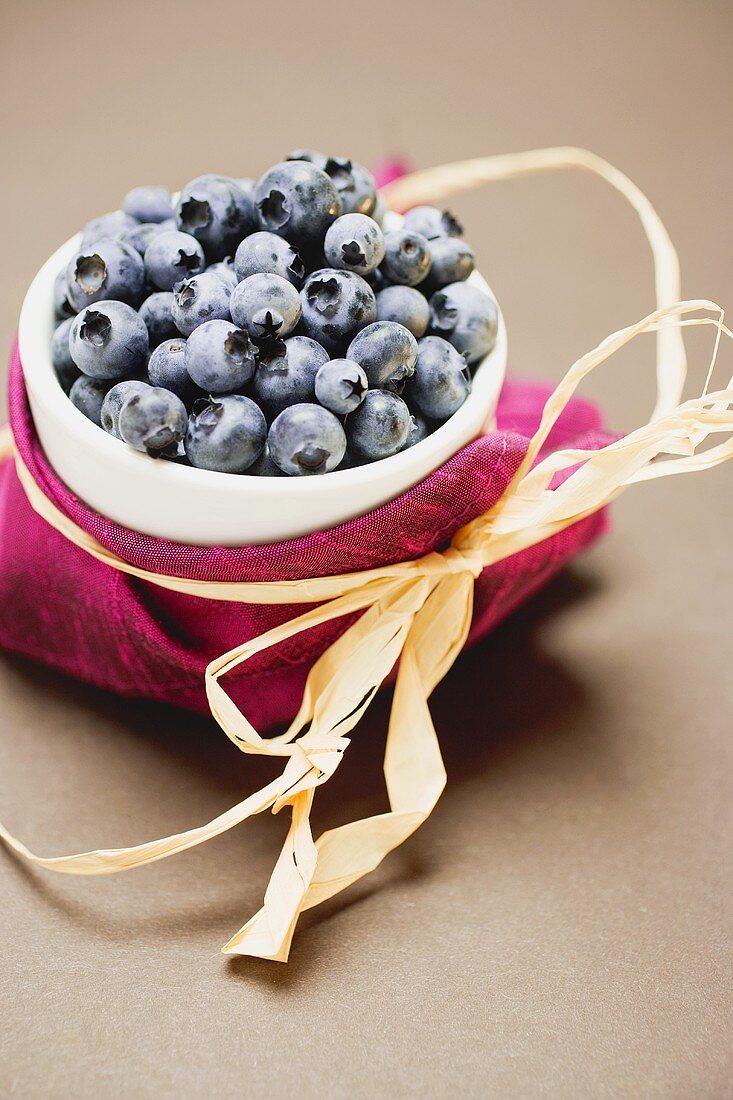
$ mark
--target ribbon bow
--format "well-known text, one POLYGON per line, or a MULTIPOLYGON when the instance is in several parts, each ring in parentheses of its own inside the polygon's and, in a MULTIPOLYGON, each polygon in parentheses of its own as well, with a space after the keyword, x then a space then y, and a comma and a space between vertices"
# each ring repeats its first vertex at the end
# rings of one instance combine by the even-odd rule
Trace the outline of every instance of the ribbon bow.
POLYGON ((638 323, 612 334, 572 366, 549 400, 521 466, 498 503, 458 531, 445 551, 359 573, 291 581, 247 583, 188 580, 143 570, 119 558, 72 521, 46 497, 14 450, 7 430, 0 449, 0 455, 14 453, 17 473, 33 508, 58 531, 100 562, 155 585, 207 599, 264 604, 315 604, 311 610, 214 659, 205 670, 206 691, 212 714, 229 739, 243 752, 284 758, 281 775, 212 821, 182 833, 130 847, 55 857, 36 856, 0 824, 0 836, 19 856, 56 872, 89 875, 113 873, 159 860, 202 843, 265 810, 291 809, 291 822, 260 909, 223 947, 223 952, 286 961, 299 914, 332 896, 372 870, 426 820, 441 794, 446 778, 427 698, 452 665, 466 641, 472 616, 474 582, 483 569, 544 539, 600 509, 632 483, 709 468, 733 456, 733 379, 724 390, 707 393, 721 336, 733 336, 723 323, 723 310, 708 300, 679 302, 677 259, 669 238, 649 202, 628 179, 601 159, 581 150, 558 149, 467 162, 403 178, 387 188, 391 206, 400 209, 490 180, 559 168, 580 167, 600 175, 624 194, 640 215, 655 257, 658 308, 638 323), (657 333, 658 404, 646 425, 599 450, 564 449, 537 461, 552 427, 584 377, 640 334, 657 333), (355 614, 357 618, 311 667, 299 712, 283 735, 263 739, 225 691, 223 678, 254 655, 320 623, 355 614), (399 661, 383 763, 390 811, 339 826, 313 840, 309 817, 316 788, 329 780, 339 766, 353 730, 379 688, 399 661), (681 329, 690 325, 714 325, 717 335, 705 389, 699 397, 679 403, 686 369, 681 329), (730 437, 701 453, 701 444, 719 432, 730 437), (555 475, 571 471, 558 486, 555 475))

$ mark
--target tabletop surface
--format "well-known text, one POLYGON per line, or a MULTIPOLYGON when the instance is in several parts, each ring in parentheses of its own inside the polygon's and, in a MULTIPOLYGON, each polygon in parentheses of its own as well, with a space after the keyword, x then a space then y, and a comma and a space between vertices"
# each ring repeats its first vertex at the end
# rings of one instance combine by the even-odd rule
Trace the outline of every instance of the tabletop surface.
MULTIPOLYGON (((453 669, 435 693, 433 710, 448 770, 448 787, 431 821, 373 875, 302 919, 288 966, 220 956, 219 947, 259 904, 285 823, 268 815, 183 856, 120 877, 81 880, 30 870, 0 851, 3 967, 0 976, 0 1094, 23 1097, 530 1097, 731 1097, 731 669, 733 468, 642 486, 616 503, 612 533, 453 669)), ((294 146, 321 147, 369 163, 403 151, 420 167, 482 154, 569 143, 590 147, 622 168, 652 197, 680 251, 684 295, 733 304, 733 153, 727 126, 733 94, 733 8, 721 0, 495 2, 252 5, 130 0, 124 4, 6 0, 0 12, 0 139, 4 147, 0 335, 5 360, 25 288, 44 257, 94 214, 116 207, 127 188, 150 180, 174 187, 206 170, 254 176, 294 146)), ((150 839, 207 820, 261 784, 267 769, 238 755, 212 722, 142 702, 121 701, 15 658, 1 656, 0 817, 33 848, 52 853, 150 839)), ((637 221, 617 196, 589 177, 560 176, 497 186, 453 202, 506 313, 513 373, 554 379, 607 333, 644 315, 653 305, 651 266, 637 221)), ((388 700, 381 697, 363 721, 337 777, 319 795, 317 827, 385 807, 380 768, 388 700)), ((615 430, 640 424, 652 403, 653 345, 648 337, 590 381, 585 392, 602 402, 615 430)), ((704 380, 710 341, 690 338, 691 394, 704 380)))

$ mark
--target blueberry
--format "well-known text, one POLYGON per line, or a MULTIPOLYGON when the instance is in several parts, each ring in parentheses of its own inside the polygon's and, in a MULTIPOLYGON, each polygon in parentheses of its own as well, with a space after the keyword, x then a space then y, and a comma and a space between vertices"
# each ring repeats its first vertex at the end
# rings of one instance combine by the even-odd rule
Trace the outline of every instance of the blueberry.
POLYGON ((122 208, 125 213, 135 218, 140 222, 155 223, 160 223, 172 218, 173 214, 172 196, 166 187, 149 185, 136 187, 127 193, 122 204, 122 208))
POLYGON ((177 328, 183 335, 188 336, 200 325, 213 319, 229 320, 231 291, 229 286, 215 274, 204 272, 183 281, 174 288, 173 295, 172 316, 177 328))
POLYGON ((330 157, 322 153, 306 149, 299 149, 291 152, 285 158, 286 161, 303 161, 308 162, 323 170, 330 157))
POLYGON ((326 363, 319 369, 315 382, 315 394, 320 404, 336 415, 343 416, 353 412, 362 402, 368 388, 367 376, 362 368, 356 362, 346 359, 338 359, 326 363))
POLYGON ((254 395, 258 402, 272 415, 276 415, 290 404, 315 401, 315 379, 320 369, 328 360, 328 354, 316 341, 302 336, 294 336, 287 340, 276 342, 268 355, 261 356, 253 384, 254 395))
POLYGON ((234 180, 224 176, 204 175, 189 182, 181 191, 175 210, 175 216, 179 229, 195 237, 200 243, 210 261, 216 261, 232 254, 243 237, 255 228, 255 213, 252 199, 234 180))
POLYGON ((350 213, 337 218, 329 228, 325 236, 324 247, 326 261, 333 268, 352 270, 362 275, 368 274, 377 268, 384 258, 385 252, 384 236, 380 228, 372 218, 358 213, 350 213))
POLYGON ((358 213, 371 216, 376 208, 377 200, 377 189, 373 175, 364 167, 348 159, 328 157, 323 165, 319 165, 333 181, 341 199, 343 214, 358 213))
POLYGON ((334 184, 325 172, 306 161, 289 161, 273 166, 257 183, 254 194, 260 227, 285 238, 298 247, 320 245, 329 226, 342 211, 342 204, 334 184))
POLYGON ((137 219, 119 210, 92 219, 84 228, 82 232, 81 248, 84 249, 101 239, 116 239, 124 232, 135 228, 138 224, 137 219))
POLYGON ((101 426, 101 411, 104 399, 109 388, 110 382, 81 375, 74 382, 68 395, 72 403, 81 413, 98 426, 101 426))
POLYGON ((148 296, 143 302, 139 309, 139 314, 144 321, 148 332, 150 349, 154 348, 164 341, 179 335, 172 313, 174 300, 174 294, 169 291, 158 291, 148 296))
POLYGON ((173 457, 177 455, 179 442, 186 436, 187 416, 185 407, 178 397, 167 389, 148 386, 130 395, 119 410, 118 429, 121 437, 128 445, 153 457, 166 456, 173 457))
POLYGON ((67 271, 65 268, 58 272, 54 282, 54 297, 55 317, 58 319, 66 319, 72 317, 76 311, 68 300, 67 271))
POLYGON ((302 304, 302 322, 305 333, 320 343, 331 354, 342 352, 352 335, 376 319, 376 305, 374 293, 366 281, 353 272, 324 268, 314 272, 307 278, 300 296, 302 304))
POLYGON ((455 237, 441 237, 431 242, 430 246, 432 262, 429 274, 424 283, 426 293, 430 293, 449 284, 466 280, 474 270, 475 262, 475 255, 472 249, 463 241, 455 237))
POLYGON ((65 320, 56 326, 51 341, 51 357, 52 363, 62 384, 67 390, 72 382, 65 384, 66 379, 74 380, 78 372, 72 359, 69 344, 69 338, 73 320, 73 317, 65 320))
POLYGON ((185 363, 189 376, 201 389, 213 394, 230 393, 243 387, 254 375, 256 364, 254 349, 246 333, 227 320, 215 319, 206 322, 195 329, 186 342, 185 363))
POLYGON ((283 470, 279 468, 270 455, 269 449, 266 445, 258 459, 247 469, 247 474, 250 475, 277 477, 282 477, 286 476, 283 470))
POLYGON ((391 282, 403 285, 414 286, 423 281, 429 273, 431 262, 430 246, 426 238, 420 234, 404 230, 389 231, 385 236, 385 255, 382 266, 383 272, 391 282))
POLYGON ((392 285, 388 280, 382 270, 378 268, 374 271, 366 275, 365 278, 371 287, 375 295, 392 285))
POLYGON ((143 257, 148 246, 152 239, 161 233, 177 229, 172 218, 165 221, 156 223, 151 222, 141 223, 131 229, 124 231, 118 239, 133 247, 143 257))
POLYGON ((404 215, 404 226, 407 230, 420 234, 429 240, 444 237, 460 237, 463 233, 463 228, 454 216, 448 210, 440 210, 434 207, 425 205, 415 207, 404 215))
POLYGON ((430 429, 424 418, 413 413, 411 419, 407 440, 401 450, 406 450, 413 446, 427 437, 430 433, 430 429))
POLYGON ((257 405, 247 397, 236 394, 215 399, 203 400, 195 403, 186 434, 186 455, 193 466, 205 469, 228 473, 242 473, 249 469, 263 452, 267 435, 267 425, 263 414, 257 405))
POLYGON ((338 470, 344 470, 356 468, 365 465, 369 461, 352 450, 347 446, 343 459, 339 465, 338 470))
POLYGON ((77 310, 98 301, 114 299, 137 306, 142 299, 145 282, 145 272, 143 262, 138 252, 131 246, 120 241, 105 239, 96 242, 78 253, 70 262, 67 269, 67 295, 72 306, 77 310))
POLYGON ((341 422, 330 412, 316 404, 295 404, 288 407, 276 417, 269 431, 268 445, 272 459, 287 474, 295 476, 306 476, 326 473, 335 469, 343 458, 346 447, 346 438, 341 422))
POLYGON ((172 290, 176 283, 192 275, 200 273, 206 267, 203 249, 197 240, 190 235, 173 230, 154 235, 145 251, 144 262, 146 276, 151 283, 162 290, 172 290))
POLYGON ((101 407, 101 413, 100 420, 102 428, 117 439, 121 438, 119 431, 119 414, 124 403, 132 394, 140 392, 148 388, 147 383, 139 380, 126 380, 113 385, 107 392, 101 407))
POLYGON ((144 321, 129 305, 116 301, 103 301, 85 309, 73 319, 69 337, 70 354, 77 367, 85 374, 98 379, 117 379, 135 374, 145 366, 148 350, 148 334, 144 321))
POLYGON ((422 337, 427 330, 430 318, 430 310, 427 300, 420 290, 411 287, 395 285, 385 287, 376 294, 376 311, 378 320, 397 322, 409 330, 416 339, 422 337))
POLYGON ((377 192, 376 204, 371 216, 382 228, 383 226, 384 218, 388 211, 388 208, 385 200, 381 192, 377 192))
POLYGON ((298 292, 290 282, 279 275, 268 273, 251 274, 236 286, 231 298, 231 318, 241 327, 245 328, 254 342, 261 343, 285 337, 293 331, 300 320, 301 304, 298 292))
POLYGON ((378 321, 365 328, 355 336, 348 348, 347 358, 356 362, 364 369, 371 387, 383 387, 400 392, 408 378, 414 373, 418 350, 417 342, 411 332, 400 324, 390 321, 378 321))
POLYGON ((495 344, 498 330, 498 309, 495 301, 480 289, 464 282, 458 282, 449 285, 433 294, 430 300, 432 330, 439 335, 444 336, 466 359, 469 364, 475 364, 491 351, 495 344))
POLYGON ((152 353, 148 361, 147 369, 150 382, 153 386, 169 389, 186 403, 195 387, 186 367, 186 346, 187 342, 183 337, 179 336, 161 343, 152 353))
POLYGON ((419 341, 416 371, 407 388, 406 395, 411 404, 418 412, 431 419, 444 421, 459 409, 472 389, 470 375, 465 359, 448 341, 436 336, 428 336, 419 341))
POLYGON ((281 276, 297 287, 301 286, 305 273, 305 267, 299 254, 289 242, 275 233, 260 231, 250 235, 241 242, 234 257, 234 266, 238 280, 243 280, 252 275, 259 273, 269 273, 281 276))
POLYGON ((362 403, 348 418, 346 424, 349 448, 372 462, 395 454, 403 448, 409 436, 411 424, 411 416, 408 406, 397 394, 382 389, 374 389, 368 391, 362 403))
POLYGON ((206 273, 215 274, 220 278, 233 290, 239 281, 231 257, 228 257, 223 260, 210 265, 206 269, 206 273))

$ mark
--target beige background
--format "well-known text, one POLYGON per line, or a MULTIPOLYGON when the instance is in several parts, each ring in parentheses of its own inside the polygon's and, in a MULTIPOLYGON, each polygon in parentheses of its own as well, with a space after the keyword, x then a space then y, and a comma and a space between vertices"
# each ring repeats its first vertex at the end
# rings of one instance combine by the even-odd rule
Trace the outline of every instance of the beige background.
MULTIPOLYGON (((0 852, 2 932, 0 1094, 24 1097, 545 1097, 731 1097, 731 665, 733 470, 721 469, 699 479, 646 486, 617 504, 612 536, 453 670, 436 693, 434 708, 449 771, 449 789, 429 825, 367 881, 303 920, 289 967, 223 959, 217 948, 259 904, 284 822, 259 820, 181 858, 114 879, 82 881, 28 871, 0 852)), ((733 304, 732 8, 727 2, 646 0, 336 4, 3 1, 0 10, 0 137, 2 157, 0 339, 6 356, 25 286, 45 256, 92 215, 116 206, 127 187, 146 180, 175 186, 203 170, 255 175, 295 145, 320 147, 370 163, 404 149, 422 166, 472 155, 568 142, 589 146, 622 167, 653 197, 680 249, 686 294, 733 304)), ((237 755, 211 723, 160 707, 116 700, 14 659, 1 658, 0 812, 31 846, 54 852, 141 840, 208 819, 258 784, 264 768, 237 755)), ((575 356, 652 305, 650 264, 634 216, 592 179, 552 179, 503 185, 455 203, 507 315, 513 371, 556 379, 575 356)), ((381 698, 361 727, 339 777, 319 796, 318 825, 384 806, 379 767, 387 703, 381 698)), ((652 342, 637 347, 590 385, 618 429, 634 427, 651 403, 652 342)), ((704 343, 690 340, 697 385, 703 377, 704 343)))

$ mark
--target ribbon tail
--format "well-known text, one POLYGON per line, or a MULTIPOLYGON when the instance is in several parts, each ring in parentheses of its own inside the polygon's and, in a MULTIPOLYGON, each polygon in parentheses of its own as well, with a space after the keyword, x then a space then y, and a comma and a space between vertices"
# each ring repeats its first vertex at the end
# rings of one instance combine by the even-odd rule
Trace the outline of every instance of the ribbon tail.
POLYGON ((222 953, 230 955, 246 955, 281 962, 287 962, 293 936, 305 895, 310 885, 316 867, 317 855, 310 826, 310 815, 314 794, 314 788, 296 795, 292 803, 292 820, 286 839, 267 888, 263 906, 222 948, 222 953))
POLYGON ((376 868, 388 854, 401 844, 424 823, 437 803, 447 781, 437 737, 428 706, 428 697, 436 684, 450 668, 465 642, 471 622, 473 602, 473 576, 466 571, 441 578, 416 616, 402 652, 395 688, 385 753, 384 770, 391 812, 356 821, 326 832, 317 840, 318 861, 314 877, 304 900, 303 909, 310 908, 333 896, 376 868))

